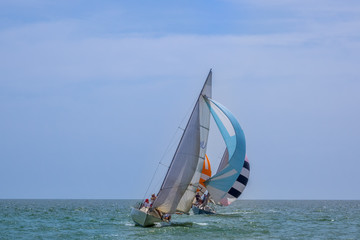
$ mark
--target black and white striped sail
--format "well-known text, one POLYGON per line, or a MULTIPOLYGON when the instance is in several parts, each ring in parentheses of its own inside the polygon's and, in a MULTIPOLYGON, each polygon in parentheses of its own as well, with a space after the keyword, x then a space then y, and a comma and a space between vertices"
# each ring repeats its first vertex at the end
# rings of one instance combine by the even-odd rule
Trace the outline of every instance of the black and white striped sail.
POLYGON ((190 210, 198 186, 206 150, 210 121, 210 111, 204 97, 211 97, 212 72, 210 71, 190 117, 169 168, 153 206, 162 212, 167 213, 175 213, 176 211, 187 212, 190 210))
MULTIPOLYGON (((229 204, 235 201, 243 192, 248 182, 249 177, 250 173, 250 164, 248 159, 246 155, 243 167, 238 177, 227 193, 226 196, 226 201, 229 204)), ((223 155, 217 171, 217 173, 221 171, 227 164, 229 160, 229 156, 227 148, 226 148, 223 155)))

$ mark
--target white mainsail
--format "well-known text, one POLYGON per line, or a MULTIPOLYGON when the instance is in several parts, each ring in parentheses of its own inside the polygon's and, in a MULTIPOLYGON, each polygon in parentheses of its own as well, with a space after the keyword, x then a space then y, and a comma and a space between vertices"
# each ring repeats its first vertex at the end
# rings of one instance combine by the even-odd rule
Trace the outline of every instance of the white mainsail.
POLYGON ((195 193, 198 186, 202 168, 203 161, 205 157, 210 121, 210 111, 204 98, 205 97, 211 97, 212 74, 211 69, 188 122, 173 158, 163 183, 153 206, 162 212, 167 213, 175 213, 176 211, 187 212, 190 210, 195 193))

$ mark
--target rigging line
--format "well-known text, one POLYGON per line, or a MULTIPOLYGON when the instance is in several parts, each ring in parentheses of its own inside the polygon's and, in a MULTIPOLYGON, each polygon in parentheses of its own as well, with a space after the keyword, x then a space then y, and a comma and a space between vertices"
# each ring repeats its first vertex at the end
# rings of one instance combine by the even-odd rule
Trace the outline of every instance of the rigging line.
POLYGON ((156 169, 149 183, 146 191, 143 197, 143 199, 145 199, 147 195, 152 184, 156 174, 158 171, 160 165, 166 166, 168 168, 170 167, 162 163, 162 161, 166 155, 169 150, 171 145, 173 144, 175 137, 180 129, 177 128, 172 137, 169 143, 160 160, 157 165, 156 169))
MULTIPOLYGON (((191 114, 192 110, 198 99, 199 98, 195 98, 194 100, 186 112, 186 113, 181 121, 179 125, 179 129, 180 127, 183 123, 185 120, 186 119, 187 119, 190 117, 187 115, 191 114)), ((185 130, 184 128, 183 130, 185 130)))
MULTIPOLYGON (((147 195, 152 183, 158 170, 160 165, 166 166, 168 168, 170 167, 166 165, 162 163, 162 162, 164 158, 168 152, 171 146, 172 145, 174 144, 174 140, 180 128, 182 131, 186 130, 180 127, 181 125, 184 121, 185 120, 188 113, 183 118, 180 123, 178 127, 174 133, 171 139, 158 163, 155 171, 152 177, 150 182, 149 183, 146 191, 143 197, 144 200, 147 195)), ((189 108, 188 112, 192 111, 191 110, 191 108, 189 108)))
MULTIPOLYGON (((200 108, 199 107, 200 103, 200 98, 204 95, 202 94, 206 85, 208 81, 212 75, 212 72, 210 71, 206 80, 200 92, 200 93, 196 99, 195 104, 192 110, 186 125, 185 129, 188 127, 192 117, 195 111, 196 107, 200 108)), ((166 179, 169 173, 171 166, 173 165, 176 154, 180 146, 179 143, 177 147, 177 148, 175 152, 167 172, 165 176, 164 180, 160 188, 160 192, 161 191, 166 181, 166 179)), ((179 142, 180 144, 183 139, 185 134, 186 129, 183 133, 179 142)), ((184 118, 182 119, 185 119, 185 115, 184 118)))
POLYGON ((144 200, 147 195, 150 187, 152 183, 157 172, 160 165, 158 164, 154 173, 149 184, 145 193, 143 197, 144 200))
MULTIPOLYGON (((185 131, 185 128, 182 128, 181 126, 189 114, 190 114, 193 107, 197 101, 197 99, 195 99, 186 112, 186 113, 180 122, 180 125, 179 123, 178 127, 172 137, 165 151, 160 159, 159 164, 162 164, 163 166, 162 162, 164 158, 168 152, 171 146, 175 144, 174 140, 177 133, 178 133, 179 129, 183 131, 185 131)), ((167 167, 169 167, 168 165, 167 167)))
POLYGON ((160 188, 161 184, 163 179, 158 179, 157 183, 153 185, 152 191, 153 190, 152 192, 156 192, 156 190, 160 188))
POLYGON ((158 164, 166 167, 169 168, 169 166, 165 164, 162 163, 162 162, 158 162, 160 163, 158 164))
MULTIPOLYGON (((188 183, 190 184, 178 184, 170 187, 162 188, 164 189, 162 190, 175 188, 192 186, 195 188, 199 187, 197 185, 199 184, 194 184, 188 183)), ((186 190, 188 190, 187 188, 186 190)))
POLYGON ((169 150, 171 145, 173 144, 175 137, 177 134, 179 130, 179 128, 177 128, 172 137, 163 154, 158 163, 155 171, 149 183, 146 191, 143 197, 144 200, 146 197, 151 186, 156 174, 158 170, 160 165, 162 165, 168 167, 162 163, 162 161, 169 150))
MULTIPOLYGON (((208 76, 201 91, 199 96, 198 97, 194 99, 192 106, 191 104, 190 106, 180 123, 177 129, 173 135, 165 151, 159 161, 156 169, 153 175, 146 191, 143 198, 144 200, 148 192, 148 191, 152 183, 160 165, 160 164, 163 165, 162 161, 169 150, 170 146, 174 140, 179 128, 184 131, 186 130, 180 127, 183 123, 189 114, 189 112, 191 116, 193 106, 194 106, 199 99, 206 83, 208 79, 208 76)), ((210 73, 211 71, 213 69, 210 69, 210 73)), ((171 166, 167 166, 168 168, 171 166)))
POLYGON ((166 149, 159 162, 160 163, 161 163, 163 159, 169 150, 170 147, 173 143, 174 145, 174 139, 180 128, 183 131, 185 131, 185 128, 182 128, 181 126, 191 111, 197 100, 196 98, 192 105, 191 104, 189 108, 186 112, 186 113, 180 122, 180 125, 179 123, 178 127, 172 137, 166 149))
POLYGON ((163 154, 158 163, 158 164, 162 164, 162 162, 169 150, 174 143, 175 145, 174 140, 179 130, 179 128, 177 128, 177 129, 173 135, 163 154))

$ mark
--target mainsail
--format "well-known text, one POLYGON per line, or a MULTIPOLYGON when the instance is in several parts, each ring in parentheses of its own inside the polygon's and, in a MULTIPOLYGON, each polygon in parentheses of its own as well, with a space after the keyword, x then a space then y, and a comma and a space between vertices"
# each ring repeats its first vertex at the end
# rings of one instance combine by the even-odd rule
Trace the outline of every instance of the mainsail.
POLYGON ((203 161, 205 157, 210 121, 210 112, 205 99, 211 96, 212 74, 211 69, 199 96, 183 134, 164 180, 157 197, 152 206, 165 213, 175 213, 176 211, 187 212, 190 210, 195 193, 198 186, 202 168, 203 161))
POLYGON ((209 98, 205 98, 212 115, 221 133, 226 145, 226 149, 218 171, 214 176, 205 181, 205 185, 215 203, 226 206, 232 203, 240 195, 236 185, 238 181, 237 180, 241 175, 245 160, 246 150, 245 136, 237 120, 229 110, 220 104, 209 98))

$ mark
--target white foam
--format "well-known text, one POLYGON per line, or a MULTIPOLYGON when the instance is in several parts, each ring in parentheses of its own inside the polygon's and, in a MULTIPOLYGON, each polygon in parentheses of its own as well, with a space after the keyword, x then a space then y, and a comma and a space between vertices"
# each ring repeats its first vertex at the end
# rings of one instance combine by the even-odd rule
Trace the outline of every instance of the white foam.
POLYGON ((199 223, 193 222, 196 224, 201 226, 205 226, 209 224, 207 223, 199 223))

